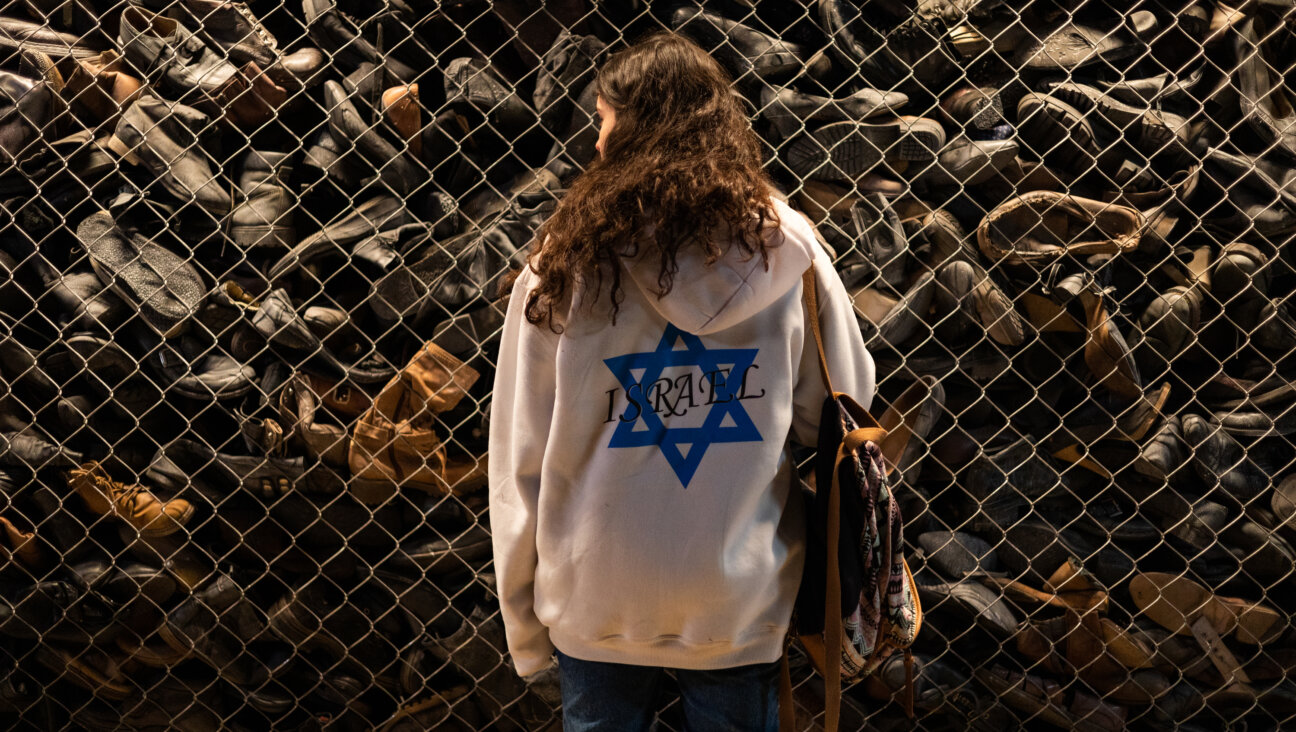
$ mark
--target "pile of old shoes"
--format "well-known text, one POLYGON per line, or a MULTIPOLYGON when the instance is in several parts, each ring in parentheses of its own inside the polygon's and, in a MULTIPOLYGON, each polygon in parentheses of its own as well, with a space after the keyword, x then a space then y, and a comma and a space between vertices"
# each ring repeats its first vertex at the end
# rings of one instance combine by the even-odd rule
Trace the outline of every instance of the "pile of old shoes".
MULTIPOLYGON (((24 0, 0 11, 0 635, 0 727, 546 730, 558 699, 511 676, 495 606, 484 476, 489 389, 505 304, 497 297, 571 179, 596 155, 596 68, 624 42, 664 26, 696 40, 725 67, 765 146, 771 179, 816 226, 847 287, 878 369, 880 423, 913 435, 893 472, 928 620, 915 651, 913 698, 922 725, 975 729, 1282 728, 1296 713, 1290 597, 1296 572, 1296 308, 1286 294, 1296 275, 1287 241, 1296 229, 1296 115, 1287 85, 1294 27, 1282 3, 1161 0, 1123 8, 1111 3, 816 0, 791 9, 777 2, 549 3, 541 14, 519 2, 433 4, 326 2, 24 0)), ((856 726, 907 727, 900 705, 877 705, 907 692, 900 656, 845 696, 856 726)), ((798 704, 815 713, 815 681, 797 664, 798 704)))

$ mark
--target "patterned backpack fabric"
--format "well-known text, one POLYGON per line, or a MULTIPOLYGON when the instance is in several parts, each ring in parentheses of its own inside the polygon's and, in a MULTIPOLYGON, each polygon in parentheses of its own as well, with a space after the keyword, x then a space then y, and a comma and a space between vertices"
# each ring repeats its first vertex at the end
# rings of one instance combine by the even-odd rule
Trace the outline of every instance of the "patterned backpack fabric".
MULTIPOLYGON (((909 648, 921 630, 922 611, 913 579, 904 557, 903 520, 888 477, 911 435, 902 423, 889 433, 852 398, 832 389, 817 317, 809 319, 819 353, 820 370, 829 392, 821 414, 814 494, 807 498, 806 564, 794 611, 794 633, 817 670, 825 677, 827 713, 824 728, 829 732, 837 729, 842 681, 853 682, 872 673, 897 650, 905 654, 907 678, 907 708, 912 715, 912 660, 909 648)), ((781 710, 783 730, 794 729, 790 683, 785 654, 781 710)), ((818 314, 813 271, 806 273, 804 288, 807 312, 818 314)))

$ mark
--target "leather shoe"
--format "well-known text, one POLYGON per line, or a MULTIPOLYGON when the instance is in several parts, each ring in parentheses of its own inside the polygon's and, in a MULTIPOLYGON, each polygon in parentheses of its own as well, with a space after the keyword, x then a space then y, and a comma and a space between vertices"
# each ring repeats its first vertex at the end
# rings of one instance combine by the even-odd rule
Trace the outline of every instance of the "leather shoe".
POLYGON ((211 131, 209 117, 198 110, 181 104, 167 103, 152 95, 144 94, 123 113, 114 134, 109 141, 109 147, 129 163, 143 166, 156 178, 161 186, 182 201, 192 201, 215 214, 226 214, 233 204, 227 188, 218 178, 210 158, 202 148, 199 139, 211 131))

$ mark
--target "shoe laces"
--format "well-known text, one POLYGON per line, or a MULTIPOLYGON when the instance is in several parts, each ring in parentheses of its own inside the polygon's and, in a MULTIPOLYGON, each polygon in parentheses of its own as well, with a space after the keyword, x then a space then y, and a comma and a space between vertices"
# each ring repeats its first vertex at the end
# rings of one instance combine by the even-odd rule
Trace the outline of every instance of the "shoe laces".
POLYGON ((137 508, 142 496, 146 494, 151 496, 143 485, 137 484, 128 484, 114 480, 103 473, 101 468, 97 464, 89 468, 77 468, 72 470, 71 474, 74 479, 89 480, 99 492, 103 495, 117 508, 132 512, 137 508))
POLYGON ((229 7, 242 16, 254 33, 266 47, 278 53, 278 46, 277 41, 264 27, 256 17, 250 10, 245 3, 237 2, 226 4, 229 7))

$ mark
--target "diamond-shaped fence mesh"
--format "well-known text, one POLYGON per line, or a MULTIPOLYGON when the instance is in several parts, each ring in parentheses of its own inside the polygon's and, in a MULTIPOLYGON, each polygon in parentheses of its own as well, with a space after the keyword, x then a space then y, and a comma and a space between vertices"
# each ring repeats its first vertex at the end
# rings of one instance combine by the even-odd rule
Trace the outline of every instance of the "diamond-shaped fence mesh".
MULTIPOLYGON (((927 616, 915 649, 914 722, 903 715, 904 667, 899 656, 843 695, 843 729, 1273 729, 1296 725, 1296 636, 1289 627, 1296 563, 1296 310, 1290 236, 1296 232, 1296 110, 1288 83, 1296 46, 1296 8, 1284 1, 906 0, 772 2, 275 0, 7 0, 0 10, 0 640, 0 726, 15 729, 356 729, 545 730, 562 726, 552 686, 526 686, 509 664, 495 591, 485 479, 490 390, 505 307, 500 287, 524 261, 535 232, 595 150, 593 74, 609 53, 656 29, 680 29, 731 72, 782 193, 816 225, 848 289, 879 372, 877 408, 909 421, 918 445, 898 468, 908 551, 927 616)), ((802 729, 822 724, 823 682, 795 652, 793 672, 802 729)), ((667 694, 658 716, 663 729, 682 729, 681 705, 667 694)))

